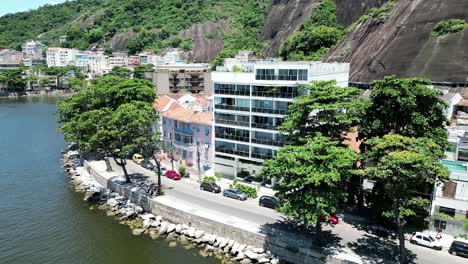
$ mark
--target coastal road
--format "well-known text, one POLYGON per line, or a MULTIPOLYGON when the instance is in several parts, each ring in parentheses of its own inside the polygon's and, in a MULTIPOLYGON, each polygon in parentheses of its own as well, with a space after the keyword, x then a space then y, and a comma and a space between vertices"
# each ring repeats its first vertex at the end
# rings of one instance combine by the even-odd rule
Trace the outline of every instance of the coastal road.
MULTIPOLYGON (((249 199, 246 201, 239 201, 234 199, 223 197, 222 194, 216 194, 200 190, 198 182, 193 178, 176 181, 171 180, 163 176, 162 181, 165 192, 164 198, 173 203, 184 204, 195 210, 203 211, 224 219, 229 217, 231 222, 240 222, 245 225, 249 225, 256 228, 259 227, 272 226, 280 232, 291 236, 304 237, 304 232, 295 228, 290 224, 285 224, 283 216, 274 210, 258 206, 258 199, 249 199)), ((338 242, 334 247, 334 252, 342 251, 350 255, 359 256, 366 263, 396 263, 398 248, 397 241, 385 239, 370 235, 350 224, 341 221, 338 225, 333 226, 325 225, 323 229, 335 237, 338 242)), ((467 263, 466 258, 456 257, 451 255, 445 250, 439 251, 411 244, 407 241, 406 246, 409 251, 410 259, 415 263, 427 264, 431 263, 458 264, 467 263)), ((127 168, 129 172, 146 176, 153 182, 157 182, 157 177, 155 173, 145 169, 129 160, 127 164, 127 168)), ((119 169, 119 167, 113 164, 114 169, 119 169)))

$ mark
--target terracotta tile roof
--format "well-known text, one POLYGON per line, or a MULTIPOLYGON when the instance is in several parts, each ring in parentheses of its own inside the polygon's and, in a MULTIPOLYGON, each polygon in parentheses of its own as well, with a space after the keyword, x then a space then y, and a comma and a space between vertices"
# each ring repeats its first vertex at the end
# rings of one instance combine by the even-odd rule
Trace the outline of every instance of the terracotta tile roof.
POLYGON ((209 112, 205 112, 190 110, 183 107, 178 104, 172 104, 169 110, 162 114, 163 117, 171 119, 180 121, 186 123, 197 124, 208 125, 212 125, 213 121, 213 113, 209 112))
POLYGON ((160 112, 164 111, 164 110, 167 106, 167 105, 173 101, 174 100, 169 97, 164 95, 160 95, 153 103, 153 107, 159 111, 160 112))
POLYGON ((459 100, 461 101, 457 103, 457 106, 466 106, 464 107, 468 106, 468 100, 465 99, 461 99, 463 100, 459 100))
POLYGON ((202 107, 206 105, 208 101, 206 97, 202 96, 198 97, 196 100, 202 107))

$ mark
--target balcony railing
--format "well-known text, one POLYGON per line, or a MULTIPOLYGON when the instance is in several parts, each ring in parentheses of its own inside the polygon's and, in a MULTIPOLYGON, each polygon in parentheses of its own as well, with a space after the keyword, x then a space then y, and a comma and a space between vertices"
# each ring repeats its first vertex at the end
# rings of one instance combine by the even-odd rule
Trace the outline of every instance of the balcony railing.
POLYGON ((249 107, 243 107, 231 105, 220 104, 216 104, 215 107, 215 109, 222 109, 229 110, 240 111, 244 111, 248 112, 250 111, 249 107))
POLYGON ((289 93, 273 92, 269 92, 253 91, 252 94, 252 96, 264 97, 281 98, 286 98, 291 99, 298 96, 298 94, 296 93, 289 93))
POLYGON ((264 159, 262 160, 274 158, 273 154, 265 154, 253 153, 251 154, 252 158, 264 159))
POLYGON ((218 146, 214 149, 218 152, 230 154, 242 156, 247 157, 249 157, 249 152, 242 151, 229 149, 225 147, 218 146))
POLYGON ((219 94, 234 95, 246 96, 250 96, 250 92, 248 91, 237 90, 223 89, 215 89, 215 94, 219 94))
POLYGON ((190 148, 194 146, 193 143, 186 143, 182 141, 174 140, 174 145, 187 148, 190 148))
POLYGON ((175 132, 187 135, 193 135, 193 131, 190 129, 178 127, 176 127, 175 130, 175 132))
POLYGON ((222 119, 216 119, 215 117, 215 123, 231 125, 247 127, 249 127, 249 122, 245 122, 232 120, 222 119))
POLYGON ((282 147, 285 145, 285 142, 279 140, 261 139, 252 138, 251 142, 253 143, 266 145, 282 147))
POLYGON ((215 137, 218 138, 234 140, 236 141, 249 142, 249 137, 244 137, 233 135, 226 134, 220 133, 215 133, 215 137))
POLYGON ((252 128, 256 128, 272 130, 276 130, 277 128, 277 126, 271 124, 257 123, 252 122, 252 128))
POLYGON ((259 108, 253 107, 252 110, 253 112, 262 113, 278 114, 282 115, 286 114, 287 110, 288 109, 279 109, 263 108, 259 108))

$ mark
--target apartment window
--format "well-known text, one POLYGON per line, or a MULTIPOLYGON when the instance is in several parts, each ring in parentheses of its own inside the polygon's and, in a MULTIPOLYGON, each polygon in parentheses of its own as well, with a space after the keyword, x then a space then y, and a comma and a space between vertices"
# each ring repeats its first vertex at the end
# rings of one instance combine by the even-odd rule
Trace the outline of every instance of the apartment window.
POLYGON ((183 158, 185 159, 187 156, 187 151, 185 150, 183 150, 183 158))
POLYGON ((166 120, 163 116, 162 122, 164 126, 166 124, 166 120))
POLYGON ((192 158, 193 157, 193 153, 191 152, 189 152, 189 158, 192 158))
POLYGON ((209 127, 210 126, 205 126, 205 135, 207 135, 208 136, 210 131, 208 130, 210 130, 209 127))
POLYGON ((439 209, 439 213, 443 213, 448 215, 452 217, 456 216, 455 215, 455 209, 451 208, 444 207, 440 206, 439 209))
POLYGON ((299 69, 298 72, 298 80, 301 81, 307 81, 308 77, 308 71, 305 69, 299 69))
POLYGON ((275 80, 275 70, 273 69, 257 69, 256 72, 256 80, 275 80))

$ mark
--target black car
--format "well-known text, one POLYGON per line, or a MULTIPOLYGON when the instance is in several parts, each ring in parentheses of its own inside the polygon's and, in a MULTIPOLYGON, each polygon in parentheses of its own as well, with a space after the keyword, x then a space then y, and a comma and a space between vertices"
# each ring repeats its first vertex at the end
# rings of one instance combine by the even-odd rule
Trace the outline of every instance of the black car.
POLYGON ((370 225, 366 227, 366 229, 367 233, 372 234, 374 234, 381 237, 387 238, 396 239, 396 233, 389 229, 380 225, 370 225))
POLYGON ((459 256, 468 257, 468 241, 454 240, 451 245, 449 249, 449 253, 455 256, 459 256))
POLYGON ((155 166, 149 161, 147 160, 143 160, 145 161, 142 161, 140 165, 144 168, 152 171, 153 170, 155 166))
POLYGON ((216 183, 210 182, 202 182, 200 186, 201 191, 202 190, 209 191, 215 193, 219 193, 221 192, 221 188, 216 183))
POLYGON ((274 209, 278 207, 278 202, 276 198, 272 196, 261 196, 259 200, 259 205, 263 207, 266 207, 274 209))
POLYGON ((251 176, 249 176, 245 177, 243 180, 242 178, 242 182, 249 183, 250 183, 255 180, 255 177, 251 176))

